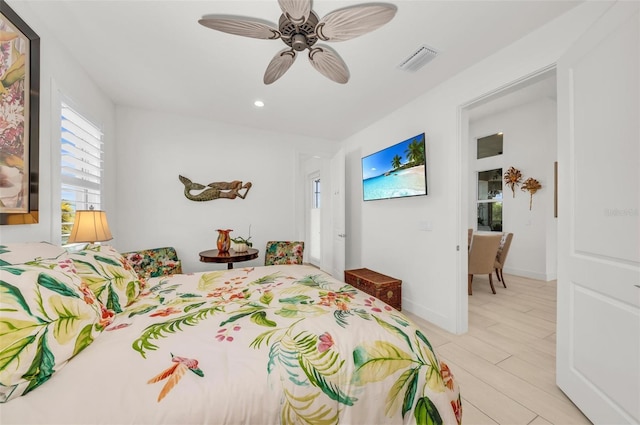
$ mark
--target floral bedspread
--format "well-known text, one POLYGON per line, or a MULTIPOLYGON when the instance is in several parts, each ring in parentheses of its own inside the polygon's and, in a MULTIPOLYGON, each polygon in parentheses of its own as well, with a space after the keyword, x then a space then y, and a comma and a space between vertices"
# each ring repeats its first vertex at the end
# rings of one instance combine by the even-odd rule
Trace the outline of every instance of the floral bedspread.
POLYGON ((0 406, 0 421, 4 424, 22 423, 133 424, 291 424, 296 423, 319 424, 347 423, 352 424, 461 423, 461 406, 458 388, 446 364, 438 360, 426 336, 403 315, 380 301, 312 267, 288 265, 247 268, 150 278, 137 300, 116 316, 115 321, 89 346, 36 391, 0 406))

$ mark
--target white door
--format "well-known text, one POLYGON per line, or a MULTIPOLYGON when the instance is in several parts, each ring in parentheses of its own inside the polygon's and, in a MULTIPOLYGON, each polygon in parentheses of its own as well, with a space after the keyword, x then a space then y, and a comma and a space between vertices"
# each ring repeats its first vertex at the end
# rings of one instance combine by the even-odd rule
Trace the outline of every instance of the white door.
POLYGON ((640 72, 639 2, 618 2, 603 15, 558 62, 558 208, 557 384, 591 421, 597 424, 617 424, 640 423, 640 231, 639 218, 640 168, 639 84, 640 72))
POLYGON ((344 280, 346 235, 345 226, 345 162, 344 151, 341 149, 331 160, 331 199, 332 221, 331 225, 332 233, 332 255, 331 272, 332 276, 339 280, 344 280))

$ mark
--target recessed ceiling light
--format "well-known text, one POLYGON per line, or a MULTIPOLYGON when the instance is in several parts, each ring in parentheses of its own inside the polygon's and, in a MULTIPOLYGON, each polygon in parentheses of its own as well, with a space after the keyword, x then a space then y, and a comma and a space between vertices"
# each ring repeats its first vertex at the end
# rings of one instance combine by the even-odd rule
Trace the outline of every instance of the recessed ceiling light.
POLYGON ((255 102, 254 100, 254 106, 258 107, 259 108, 265 107, 264 106, 264 102, 260 100, 256 100, 255 102))

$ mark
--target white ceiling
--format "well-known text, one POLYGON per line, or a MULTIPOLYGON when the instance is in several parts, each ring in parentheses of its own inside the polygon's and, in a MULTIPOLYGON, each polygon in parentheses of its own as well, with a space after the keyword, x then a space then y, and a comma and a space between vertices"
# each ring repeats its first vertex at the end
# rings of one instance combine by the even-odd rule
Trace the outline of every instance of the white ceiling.
MULTIPOLYGON (((245 1, 187 0, 160 1, 156 0, 8 0, 9 4, 30 8, 112 99, 115 104, 205 117, 224 122, 263 129, 337 140, 341 140, 364 128, 474 63, 504 47, 577 5, 579 1, 514 0, 510 1, 392 1, 398 8, 395 18, 380 29, 352 40, 328 44, 338 52, 350 68, 351 80, 345 85, 335 83, 322 76, 311 66, 303 52, 286 74, 273 84, 266 87, 262 81, 264 71, 273 56, 286 45, 280 40, 261 40, 222 33, 201 26, 196 22, 205 14, 227 14, 254 17, 276 23, 281 13, 276 0, 245 1), (396 69, 398 64, 424 43, 442 53, 418 72, 410 73, 396 69), (266 105, 262 110, 253 106, 253 100, 260 98, 266 105)), ((316 0, 312 6, 320 18, 335 9, 367 1, 316 0)))

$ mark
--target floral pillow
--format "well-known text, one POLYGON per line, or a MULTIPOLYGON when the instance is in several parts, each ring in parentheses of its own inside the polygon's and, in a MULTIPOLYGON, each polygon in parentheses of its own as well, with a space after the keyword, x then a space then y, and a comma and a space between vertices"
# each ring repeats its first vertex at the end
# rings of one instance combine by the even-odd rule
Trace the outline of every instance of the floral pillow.
POLYGON ((178 258, 174 247, 164 247, 123 253, 122 254, 128 261, 136 272, 141 278, 146 279, 153 277, 165 276, 182 273, 182 267, 181 262, 178 258))
POLYGON ((101 245, 89 244, 83 250, 68 254, 73 260, 78 274, 82 280, 95 294, 100 302, 109 310, 119 313, 136 299, 144 285, 127 260, 114 248, 108 245, 101 245))
POLYGON ((102 320, 102 308, 95 297, 75 272, 73 261, 64 254, 57 259, 35 260, 26 264, 6 265, 0 266, 0 403, 28 393, 47 381, 73 357, 89 345, 110 322, 102 320))
POLYGON ((0 244, 0 265, 21 264, 40 258, 44 259, 57 257, 66 252, 64 248, 45 242, 27 242, 23 243, 13 243, 6 245, 0 244))
POLYGON ((265 265, 275 265, 298 264, 303 264, 304 241, 268 241, 266 246, 265 257, 265 265))

